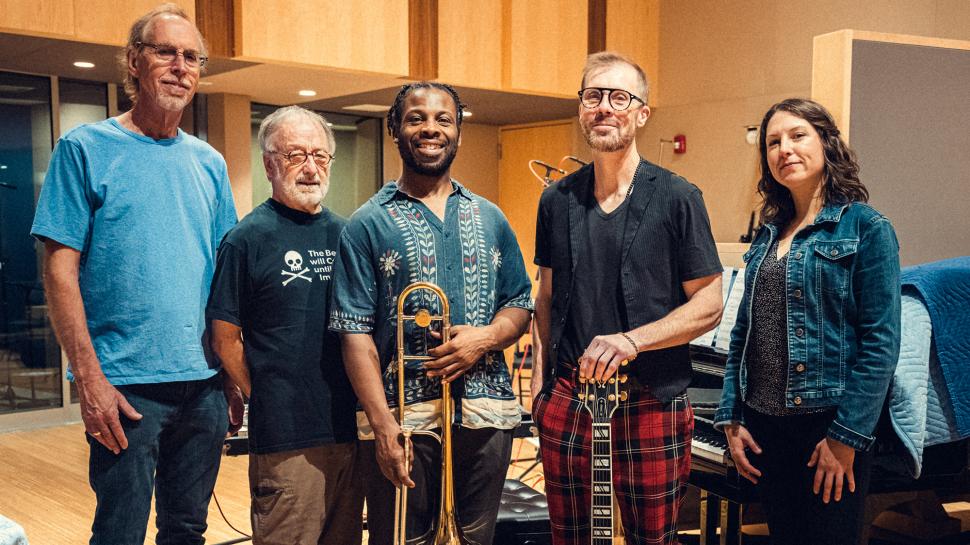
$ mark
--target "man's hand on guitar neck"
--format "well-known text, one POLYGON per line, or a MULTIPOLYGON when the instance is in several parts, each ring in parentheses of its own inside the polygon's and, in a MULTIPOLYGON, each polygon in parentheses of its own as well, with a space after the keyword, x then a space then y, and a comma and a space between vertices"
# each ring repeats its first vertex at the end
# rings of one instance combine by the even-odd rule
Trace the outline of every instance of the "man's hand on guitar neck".
POLYGON ((637 348, 629 336, 623 333, 618 333, 610 335, 595 336, 579 360, 579 374, 580 378, 596 380, 602 382, 613 376, 624 361, 631 361, 636 358, 638 352, 637 348))

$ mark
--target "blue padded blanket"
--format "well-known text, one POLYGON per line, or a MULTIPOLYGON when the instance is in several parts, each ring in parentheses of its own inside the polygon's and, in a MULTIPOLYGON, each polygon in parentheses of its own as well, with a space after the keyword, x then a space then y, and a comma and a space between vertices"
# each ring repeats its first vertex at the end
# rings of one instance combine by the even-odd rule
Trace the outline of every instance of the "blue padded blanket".
POLYGON ((932 340, 948 392, 949 401, 953 408, 959 438, 970 436, 970 255, 920 265, 903 269, 901 277, 903 287, 912 287, 917 291, 925 304, 932 323, 932 340))
POLYGON ((900 355, 889 393, 889 414, 893 428, 905 449, 904 464, 915 479, 920 476, 924 448, 938 444, 958 440, 953 410, 937 357, 932 348, 932 326, 929 313, 919 296, 912 288, 907 288, 902 295, 901 338, 900 355))

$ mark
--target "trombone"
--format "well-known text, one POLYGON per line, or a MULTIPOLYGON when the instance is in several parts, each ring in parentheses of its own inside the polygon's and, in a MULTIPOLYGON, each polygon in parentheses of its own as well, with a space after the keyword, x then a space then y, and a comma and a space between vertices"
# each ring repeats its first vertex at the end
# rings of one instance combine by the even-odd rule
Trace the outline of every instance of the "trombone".
MULTIPOLYGON (((441 382, 441 435, 425 430, 415 430, 413 426, 405 425, 405 369, 407 361, 427 361, 434 358, 427 355, 406 355, 405 332, 405 321, 413 321, 418 327, 426 328, 436 321, 441 323, 441 337, 444 344, 450 340, 450 308, 447 296, 439 286, 429 282, 416 282, 407 286, 398 297, 397 314, 398 418, 402 431, 405 454, 406 467, 410 468, 413 457, 410 439, 413 434, 422 434, 434 436, 441 444, 441 467, 440 505, 433 545, 460 545, 465 542, 461 535, 455 516, 452 453, 452 409, 449 383, 441 382), (427 308, 422 308, 412 315, 406 315, 404 309, 405 301, 410 294, 417 291, 431 292, 441 303, 441 313, 435 316, 427 308)), ((408 487, 402 484, 397 487, 395 503, 394 545, 406 545, 406 528, 408 487)))

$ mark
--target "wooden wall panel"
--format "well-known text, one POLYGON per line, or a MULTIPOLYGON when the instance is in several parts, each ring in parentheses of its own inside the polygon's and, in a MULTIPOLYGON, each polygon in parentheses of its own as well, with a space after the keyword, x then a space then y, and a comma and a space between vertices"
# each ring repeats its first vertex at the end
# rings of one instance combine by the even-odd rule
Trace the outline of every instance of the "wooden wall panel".
POLYGON ((55 36, 59 37, 72 36, 74 32, 74 12, 72 0, 40 0, 28 2, 23 0, 0 0, 0 31, 36 35, 55 36))
MULTIPOLYGON (((114 45, 123 45, 127 40, 127 32, 134 21, 161 3, 159 0, 128 0, 121 2, 114 0, 74 0, 75 35, 77 40, 114 45)), ((184 9, 192 20, 195 21, 195 0, 174 0, 174 2, 184 9)))
POLYGON ((814 37, 812 67, 813 73, 811 97, 829 110, 841 131, 844 138, 848 141, 850 132, 850 104, 852 61, 852 30, 842 30, 814 37))
POLYGON ((439 39, 438 0, 409 0, 409 76, 414 79, 423 80, 432 80, 438 78, 439 39))
POLYGON ((457 85, 499 90, 502 85, 502 70, 503 54, 502 43, 503 29, 501 0, 446 0, 438 3, 438 28, 439 36, 438 59, 438 77, 442 81, 457 85))
POLYGON ((573 97, 580 83, 581 73, 587 54, 588 10, 587 1, 573 0, 563 2, 556 0, 503 0, 504 22, 506 26, 504 47, 506 62, 503 87, 512 90, 573 97))
POLYGON ((344 0, 309 0, 293 3, 276 0, 235 0, 236 34, 235 52, 238 59, 256 61, 294 63, 407 76, 409 65, 408 0, 380 0, 348 2, 344 0))
POLYGON ((659 64, 660 22, 660 0, 607 0, 606 19, 606 49, 620 52, 634 59, 646 71, 650 84, 649 102, 651 106, 657 105, 659 94, 658 76, 659 64))
POLYGON ((528 127, 500 129, 500 139, 502 154, 499 163, 499 185, 498 204, 507 217, 519 243, 530 279, 535 279, 537 268, 533 263, 535 246, 535 226, 537 209, 543 186, 528 170, 529 160, 538 159, 554 165, 564 156, 577 153, 574 149, 574 125, 571 120, 528 127))
POLYGON ((215 57, 232 57, 233 53, 235 29, 234 25, 233 0, 196 0, 196 22, 208 45, 209 55, 215 57))

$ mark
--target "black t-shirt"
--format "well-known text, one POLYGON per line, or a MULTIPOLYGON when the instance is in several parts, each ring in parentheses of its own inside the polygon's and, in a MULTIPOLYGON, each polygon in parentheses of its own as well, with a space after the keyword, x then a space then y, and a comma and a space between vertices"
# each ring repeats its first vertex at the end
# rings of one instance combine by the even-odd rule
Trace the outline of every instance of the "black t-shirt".
POLYGON ((629 199, 625 199, 618 207, 609 213, 603 211, 591 191, 584 204, 586 227, 579 251, 579 268, 584 274, 577 274, 574 280, 573 302, 568 313, 561 345, 558 355, 559 364, 568 369, 575 368, 580 357, 595 336, 613 334, 626 330, 625 305, 618 291, 623 232, 627 214, 629 199))
POLYGON ((249 442, 251 453, 268 453, 309 447, 327 443, 352 441, 356 438, 355 397, 342 363, 339 337, 327 330, 328 304, 333 265, 337 255, 339 235, 347 221, 326 209, 314 215, 296 211, 270 199, 255 209, 227 234, 220 247, 207 312, 207 320, 218 319, 241 326, 252 387, 249 409, 249 442))

